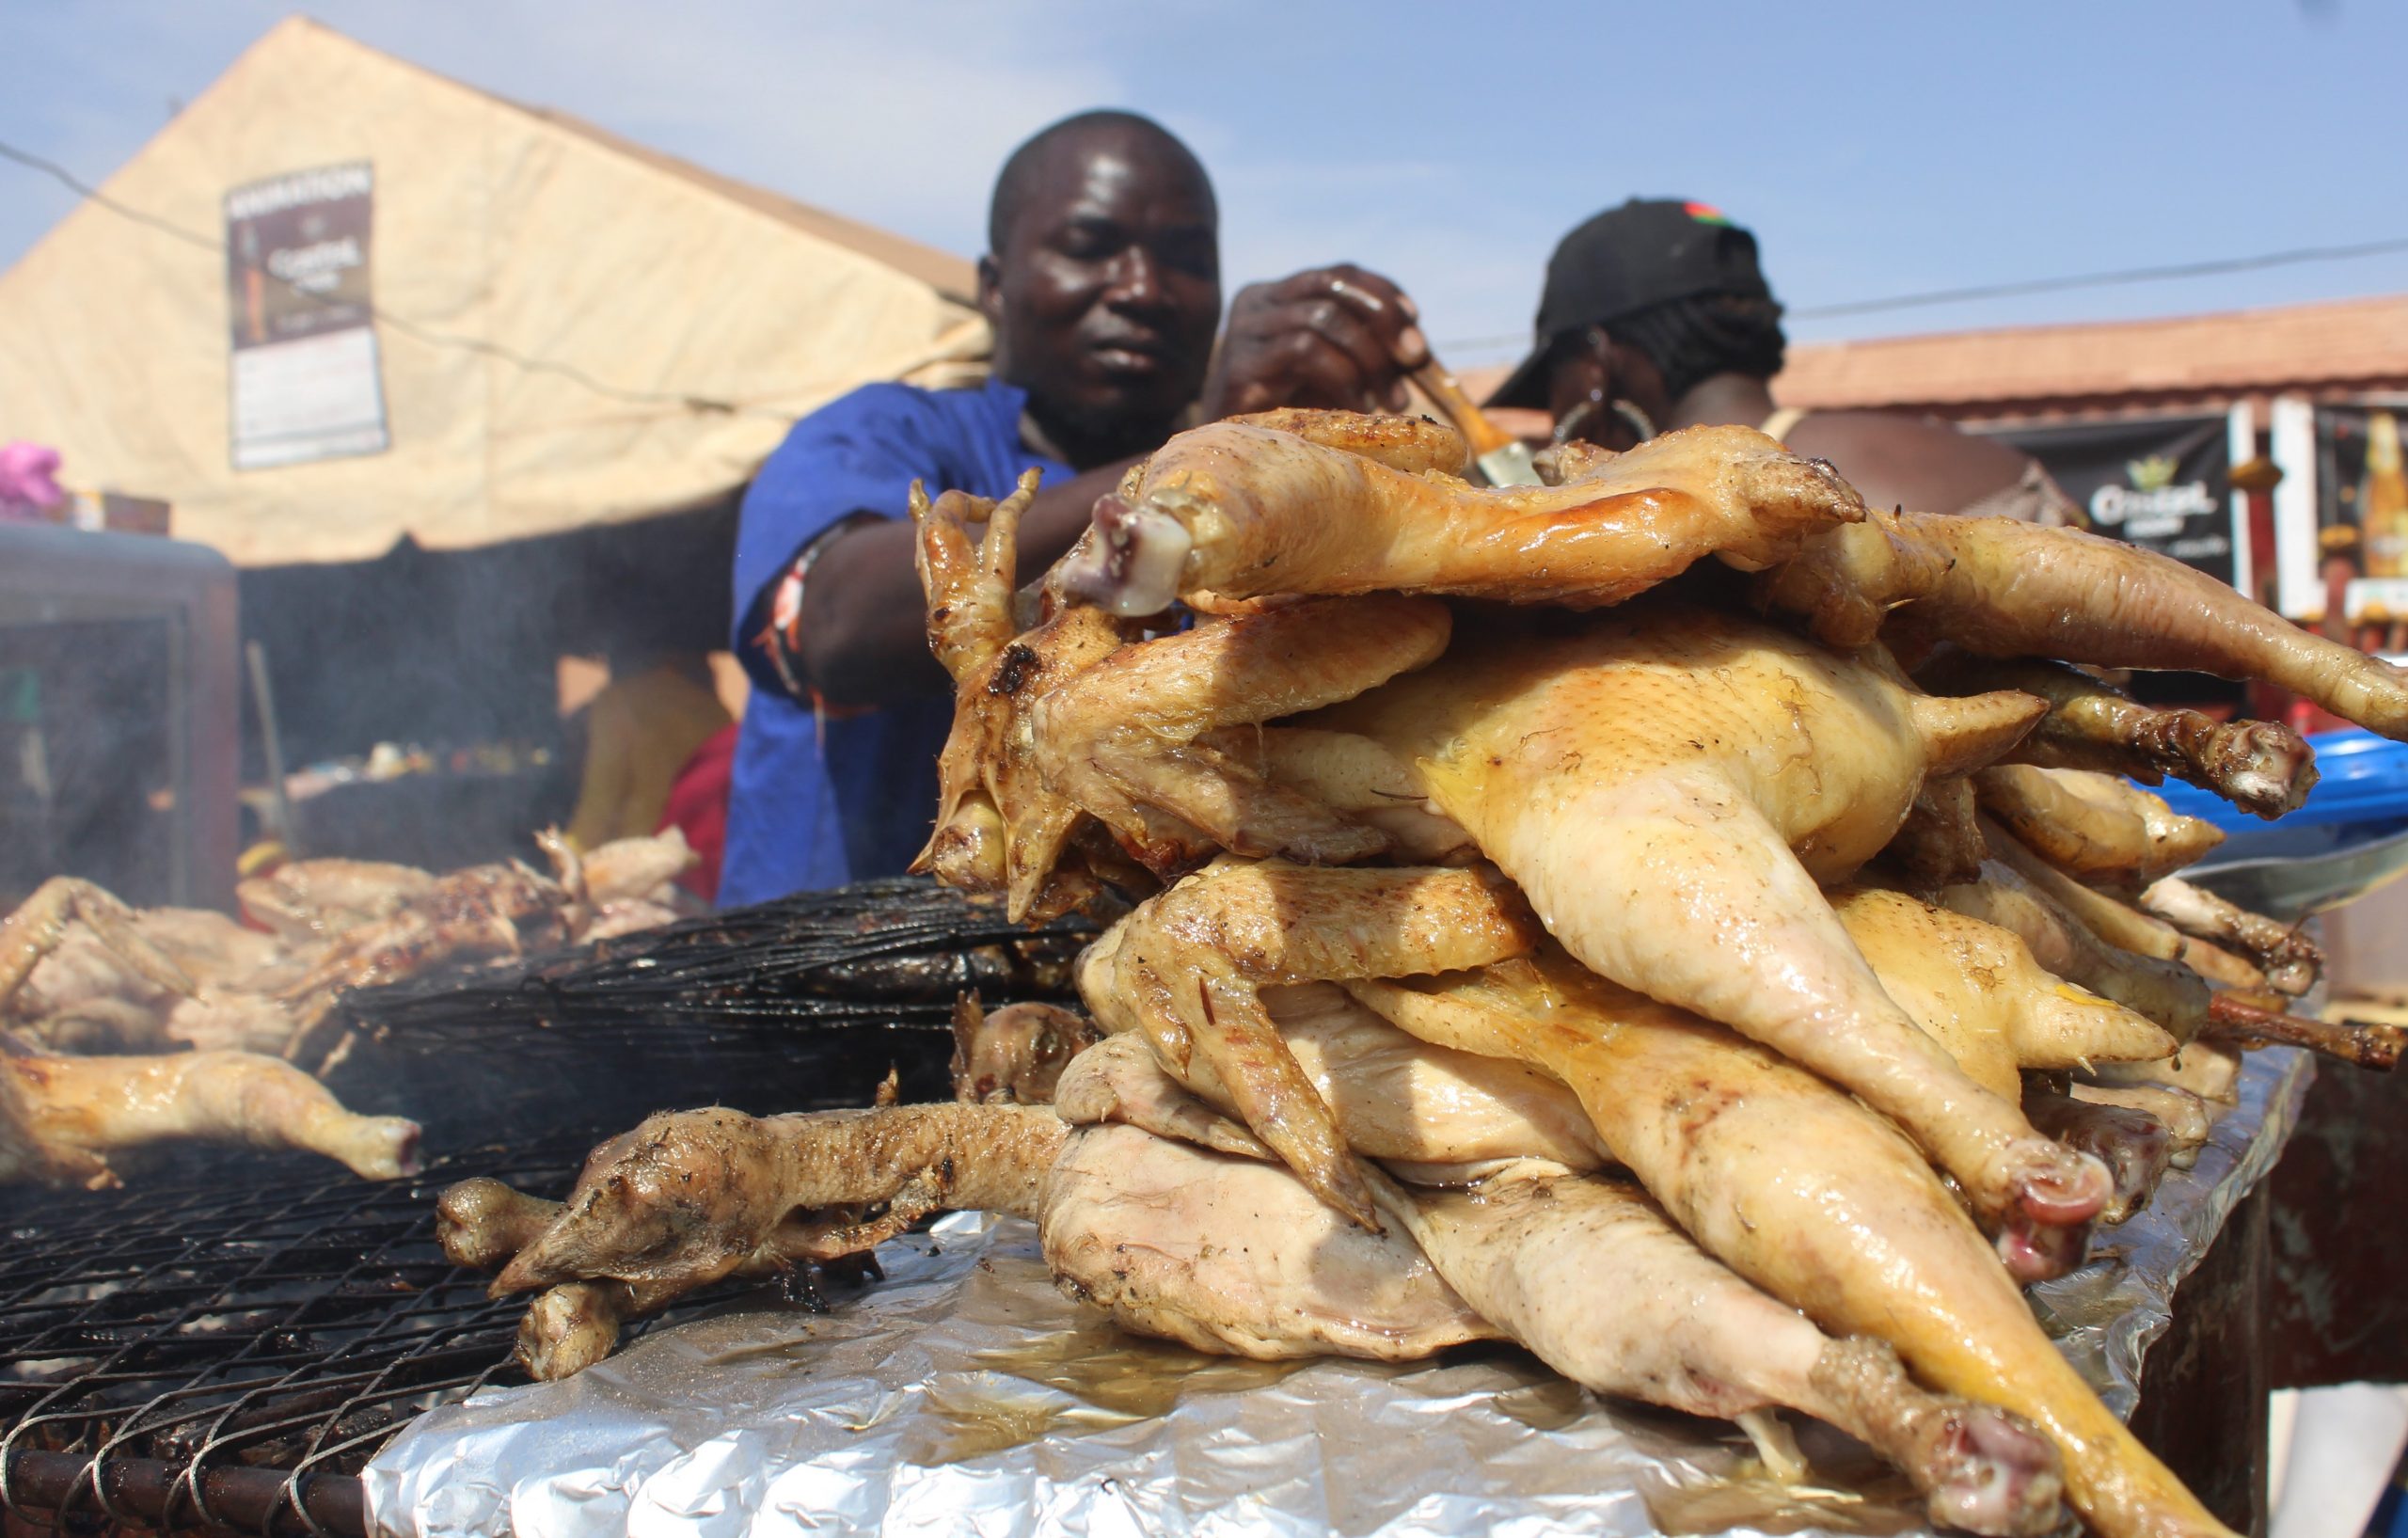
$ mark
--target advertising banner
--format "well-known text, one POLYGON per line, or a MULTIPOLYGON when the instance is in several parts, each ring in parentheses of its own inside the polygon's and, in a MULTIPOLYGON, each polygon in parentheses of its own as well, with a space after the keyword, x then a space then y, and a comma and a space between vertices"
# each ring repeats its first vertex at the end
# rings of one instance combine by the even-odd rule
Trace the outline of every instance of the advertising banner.
POLYGON ((1991 434, 2035 456, 2083 511, 2093 531, 2144 546, 2247 591, 2245 499, 2231 491, 2232 421, 2228 413, 2014 428, 1991 434))
POLYGON ((225 198, 230 333, 230 428, 231 460, 236 469, 258 469, 381 452, 389 445, 371 296, 372 169, 366 162, 301 171, 234 188, 225 198))

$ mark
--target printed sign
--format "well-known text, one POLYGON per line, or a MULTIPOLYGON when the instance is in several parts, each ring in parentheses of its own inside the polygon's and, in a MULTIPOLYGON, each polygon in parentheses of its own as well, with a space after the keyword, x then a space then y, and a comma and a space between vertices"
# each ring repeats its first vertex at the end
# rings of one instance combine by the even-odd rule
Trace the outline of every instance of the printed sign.
POLYGON ((257 469, 380 452, 389 445, 371 296, 372 167, 361 163, 296 172, 233 189, 225 197, 230 329, 230 412, 231 462, 236 469, 257 469))
POLYGON ((2242 585, 2246 522, 2229 484, 2232 463, 2229 416, 2219 414, 2001 430, 1992 435, 2033 455, 2085 512, 2092 531, 2152 548, 2233 585, 2242 585))

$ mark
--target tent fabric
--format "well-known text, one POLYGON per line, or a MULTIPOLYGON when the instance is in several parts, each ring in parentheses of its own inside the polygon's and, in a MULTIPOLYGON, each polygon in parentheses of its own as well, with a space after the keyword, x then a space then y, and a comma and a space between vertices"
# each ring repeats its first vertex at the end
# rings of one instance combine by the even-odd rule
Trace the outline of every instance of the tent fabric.
POLYGON ((431 549, 464 548, 703 504, 746 480, 797 418, 861 384, 886 378, 942 385, 976 377, 987 348, 970 262, 680 163, 567 118, 514 104, 389 57, 306 19, 278 24, 103 187, 109 198, 207 240, 199 245, 86 202, 0 279, 0 428, 63 451, 67 483, 169 500, 174 535, 211 544, 242 565, 371 560, 408 535, 431 549), (263 469, 233 469, 230 438, 230 330, 223 198, 230 189, 294 171, 362 161, 373 166, 370 277, 390 446, 380 452, 263 469))

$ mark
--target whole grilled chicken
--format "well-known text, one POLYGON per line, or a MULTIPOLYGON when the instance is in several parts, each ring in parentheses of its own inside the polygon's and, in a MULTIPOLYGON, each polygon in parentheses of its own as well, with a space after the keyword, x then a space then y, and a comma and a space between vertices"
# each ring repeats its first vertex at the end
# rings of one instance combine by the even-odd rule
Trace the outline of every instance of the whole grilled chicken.
POLYGON ((1418 769, 1432 803, 1463 827, 1522 892, 1548 931, 1587 966, 1614 981, 1729 1024, 1852 1091, 1902 1125, 1964 1188, 1977 1209, 2013 1234, 2085 1224, 2110 1196, 2107 1171, 2033 1130, 2016 1104, 1972 1081, 1886 993, 1818 888, 1850 876, 1895 834, 1926 776, 1965 771, 2013 746, 2046 706, 2017 692, 1942 700, 1914 692, 1872 654, 1847 658, 1754 622, 1711 611, 1642 603, 1589 621, 1570 636, 1486 634, 1458 640, 1445 658, 1316 719, 1367 736, 1418 769))

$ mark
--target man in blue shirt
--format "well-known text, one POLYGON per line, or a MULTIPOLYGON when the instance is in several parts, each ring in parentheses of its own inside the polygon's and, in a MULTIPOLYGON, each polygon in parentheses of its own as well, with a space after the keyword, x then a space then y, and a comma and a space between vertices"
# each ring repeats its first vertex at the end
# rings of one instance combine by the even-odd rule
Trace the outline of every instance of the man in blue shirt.
POLYGON ((1411 302, 1387 280, 1343 263, 1242 291, 1217 355, 1212 345, 1221 309, 1215 198, 1205 170, 1182 143, 1146 118, 1101 111, 1056 122, 1014 151, 997 179, 978 276, 980 307, 994 330, 993 377, 980 388, 932 392, 895 383, 865 387, 802 420, 766 463, 744 500, 735 569, 736 647, 756 685, 735 758, 721 903, 736 905, 902 871, 928 835, 936 799, 934 763, 951 720, 950 682, 929 654, 905 500, 911 481, 1000 499, 1033 465, 1044 484, 1020 528, 1023 580, 1065 552, 1129 465, 1188 422, 1289 405, 1370 409, 1403 405, 1402 374, 1428 359, 1411 302))

